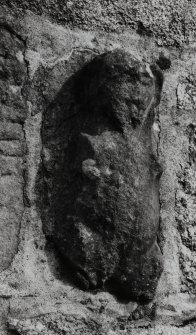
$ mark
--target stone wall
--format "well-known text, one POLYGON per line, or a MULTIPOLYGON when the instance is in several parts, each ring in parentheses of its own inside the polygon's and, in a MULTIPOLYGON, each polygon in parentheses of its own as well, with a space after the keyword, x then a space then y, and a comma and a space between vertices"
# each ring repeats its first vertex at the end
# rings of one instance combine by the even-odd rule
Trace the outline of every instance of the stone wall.
MULTIPOLYGON (((0 182, 1 188, 0 205, 0 291, 1 317, 0 330, 2 335, 17 334, 116 334, 195 334, 195 291, 196 271, 195 254, 196 250, 195 219, 195 185, 196 116, 195 112, 196 92, 195 35, 194 1, 130 1, 126 3, 119 1, 79 2, 69 1, 65 3, 57 1, 1 1, 0 20, 0 104, 0 182), (73 102, 69 93, 73 77, 86 63, 97 55, 119 48, 148 63, 158 63, 164 72, 164 82, 160 104, 156 109, 156 117, 153 126, 153 147, 163 168, 160 189, 160 231, 158 242, 163 253, 164 269, 160 279, 154 300, 149 304, 142 305, 134 301, 120 301, 113 295, 101 290, 95 293, 78 289, 74 284, 48 236, 52 230, 53 223, 47 211, 49 207, 40 207, 40 199, 44 200, 46 183, 44 179, 48 160, 51 169, 47 173, 52 173, 52 159, 43 144, 43 126, 45 111, 49 109, 55 124, 59 109, 66 103, 67 112, 54 126, 62 132, 59 141, 66 141, 64 134, 64 126, 69 116, 69 107, 73 102), (48 222, 43 222, 43 215, 48 218, 48 222)), ((51 144, 57 151, 61 144, 51 140, 51 144)))

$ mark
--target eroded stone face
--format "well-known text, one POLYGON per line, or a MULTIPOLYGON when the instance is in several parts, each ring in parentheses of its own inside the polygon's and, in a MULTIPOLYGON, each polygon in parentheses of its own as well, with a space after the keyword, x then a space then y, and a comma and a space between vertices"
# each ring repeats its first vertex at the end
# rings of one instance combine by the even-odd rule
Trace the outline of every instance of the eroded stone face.
POLYGON ((162 269, 162 256, 157 241, 157 237, 159 226, 159 180, 161 173, 161 168, 156 158, 153 154, 151 140, 151 129, 154 119, 154 108, 159 102, 163 78, 159 69, 155 66, 150 67, 139 61, 129 54, 120 50, 116 50, 97 57, 86 65, 74 80, 73 88, 76 107, 71 122, 67 144, 62 155, 61 162, 57 162, 58 171, 53 179, 53 184, 59 184, 57 200, 54 195, 50 197, 55 222, 52 236, 59 251, 65 261, 69 261, 80 286, 84 289, 106 289, 124 298, 140 300, 148 300, 153 298, 162 269))

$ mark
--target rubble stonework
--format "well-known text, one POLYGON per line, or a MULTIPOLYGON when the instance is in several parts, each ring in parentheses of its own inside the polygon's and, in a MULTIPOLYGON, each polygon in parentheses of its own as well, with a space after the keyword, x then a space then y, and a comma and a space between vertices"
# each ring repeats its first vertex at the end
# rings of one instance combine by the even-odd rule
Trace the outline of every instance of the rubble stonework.
POLYGON ((195 41, 195 1, 184 0, 163 2, 130 1, 126 6, 121 1, 103 2, 67 1, 64 7, 64 2, 53 0, 28 2, 0 0, 0 104, 0 175, 1 194, 0 203, 0 335, 41 335, 78 334, 110 335, 133 334, 195 334, 195 293, 195 127, 196 123, 195 102, 196 88, 195 41), (141 247, 136 258, 127 252, 129 258, 123 257, 129 235, 126 203, 140 209, 139 213, 129 211, 134 244, 141 247), (74 240, 81 251, 71 244, 64 214, 72 215, 74 205, 81 224, 75 224, 74 240), (110 74, 118 74, 107 87, 108 72, 103 70, 108 58, 116 54, 116 50, 121 50, 122 67, 108 68, 110 74), (156 66, 147 67, 143 64, 156 64, 163 70, 164 82, 160 99, 160 87, 155 79, 158 73, 156 66), (122 285, 134 263, 136 280, 131 286, 122 285), (100 224, 92 229, 94 207, 97 215, 102 214, 100 224), (143 125, 145 113, 151 117, 146 139, 143 125), (139 270, 142 264, 148 265, 144 272, 146 281, 136 287, 141 279, 139 270), (96 242, 96 252, 85 241, 92 234, 96 242), (131 79, 128 63, 133 64, 135 85, 131 79), (149 279, 150 265, 154 261, 158 266, 149 279), (101 243, 105 226, 108 232, 107 244, 101 243), (118 146, 118 151, 111 147, 112 156, 108 155, 108 142, 118 146), (121 204, 116 212, 112 208, 118 195, 121 204), (118 253, 113 244, 115 228, 118 233, 117 239, 118 253), (138 213, 142 236, 134 223, 138 213), (82 201, 90 206, 90 212, 83 210, 82 201), (152 107, 151 96, 160 102, 152 107), (89 187, 95 196, 87 199, 89 187), (161 164, 163 172, 160 179, 160 170, 157 160, 161 164), (59 179, 55 185, 55 174, 58 170, 59 179), (96 67, 98 61, 103 71, 99 72, 96 67), (74 178, 69 179, 71 164, 74 178), (88 213, 89 225, 83 220, 88 213), (143 218, 145 214, 148 220, 148 226, 143 218), (121 236, 120 227, 126 228, 121 236), (138 95, 133 103, 131 96, 136 97, 136 91, 138 95), (109 104, 104 108, 105 97, 109 104), (114 164, 108 167, 110 158, 114 164), (115 214, 116 221, 109 220, 115 214), (94 264, 99 264, 100 273, 94 264), (112 254, 113 263, 108 257, 112 254), (99 91, 99 85, 105 88, 99 91), (150 291, 146 290, 149 282, 150 291))

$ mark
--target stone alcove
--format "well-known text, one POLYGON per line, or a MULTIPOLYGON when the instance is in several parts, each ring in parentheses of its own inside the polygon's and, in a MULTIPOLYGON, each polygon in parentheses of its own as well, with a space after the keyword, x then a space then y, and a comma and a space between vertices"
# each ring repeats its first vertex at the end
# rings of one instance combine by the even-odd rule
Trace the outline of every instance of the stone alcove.
POLYGON ((159 181, 162 171, 152 147, 151 129, 154 121, 154 108, 159 104, 163 80, 163 76, 158 66, 143 63, 127 52, 118 49, 95 57, 68 79, 55 99, 47 109, 43 117, 42 136, 43 143, 42 158, 42 172, 44 182, 42 186, 42 219, 46 235, 54 244, 64 264, 72 268, 74 281, 84 290, 102 289, 111 291, 121 298, 145 301, 153 299, 162 268, 162 255, 157 242, 159 227, 159 181))

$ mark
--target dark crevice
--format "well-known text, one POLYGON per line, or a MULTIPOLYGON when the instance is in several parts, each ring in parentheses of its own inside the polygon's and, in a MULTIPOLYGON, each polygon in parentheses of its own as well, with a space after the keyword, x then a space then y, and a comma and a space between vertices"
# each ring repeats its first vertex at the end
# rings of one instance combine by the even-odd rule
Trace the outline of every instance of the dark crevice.
POLYGON ((139 21, 138 23, 137 32, 139 35, 151 37, 153 36, 153 32, 149 27, 145 27, 143 23, 144 22, 139 21))
POLYGON ((195 324, 196 322, 196 317, 195 315, 186 319, 182 320, 182 323, 178 325, 179 324, 174 325, 178 328, 182 328, 185 327, 189 325, 195 324))
POLYGON ((12 35, 13 35, 18 38, 18 39, 24 43, 25 46, 26 44, 26 39, 25 39, 12 28, 8 23, 4 22, 2 23, 0 23, 0 28, 4 28, 6 30, 12 35))
POLYGON ((10 330, 6 330, 8 331, 8 335, 21 335, 21 334, 18 330, 14 329, 10 330))

